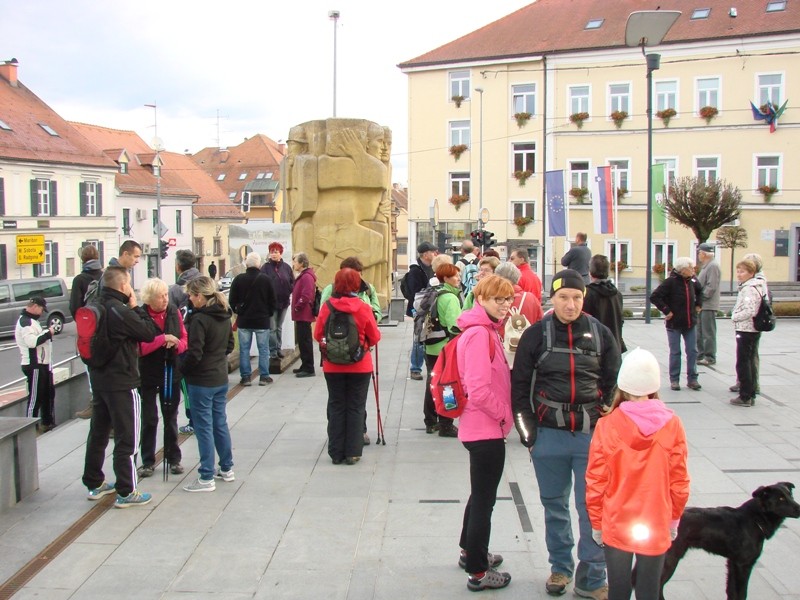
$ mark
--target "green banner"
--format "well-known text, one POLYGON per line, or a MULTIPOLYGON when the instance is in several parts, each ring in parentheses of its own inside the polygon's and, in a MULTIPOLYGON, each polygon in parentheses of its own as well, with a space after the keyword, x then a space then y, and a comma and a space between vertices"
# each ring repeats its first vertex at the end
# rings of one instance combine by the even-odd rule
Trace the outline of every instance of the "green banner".
POLYGON ((666 191, 664 186, 665 174, 665 165, 663 164, 654 164, 652 167, 652 198, 650 199, 652 206, 652 220, 653 232, 659 232, 664 233, 666 230, 666 221, 664 207, 664 203, 666 191))

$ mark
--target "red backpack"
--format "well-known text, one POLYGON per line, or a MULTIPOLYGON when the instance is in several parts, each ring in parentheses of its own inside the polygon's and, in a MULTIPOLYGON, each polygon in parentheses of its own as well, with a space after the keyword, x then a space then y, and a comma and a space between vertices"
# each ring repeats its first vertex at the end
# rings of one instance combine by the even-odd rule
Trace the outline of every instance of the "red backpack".
MULTIPOLYGON (((431 373, 431 380, 430 387, 437 414, 447 418, 458 418, 463 412, 469 396, 464 389, 459 372, 457 356, 457 350, 458 342, 464 332, 457 335, 444 346, 431 373)), ((493 361, 495 353, 495 345, 492 339, 492 332, 489 327, 481 326, 485 328, 490 335, 489 360, 493 361)))
POLYGON ((75 316, 77 339, 77 350, 81 360, 90 368, 100 368, 109 363, 116 353, 116 349, 112 347, 108 336, 107 323, 107 314, 104 306, 96 301, 91 301, 84 306, 77 309, 75 316))

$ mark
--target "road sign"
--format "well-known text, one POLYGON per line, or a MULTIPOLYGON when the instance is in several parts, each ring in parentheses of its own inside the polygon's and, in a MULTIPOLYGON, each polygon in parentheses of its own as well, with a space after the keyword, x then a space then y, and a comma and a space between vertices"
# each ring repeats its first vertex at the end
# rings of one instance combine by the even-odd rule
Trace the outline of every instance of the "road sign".
POLYGON ((175 238, 169 238, 168 241, 168 245, 171 247, 176 247, 177 245, 177 239, 175 238))
POLYGON ((34 234, 34 235, 16 235, 17 259, 17 264, 40 264, 44 262, 45 256, 45 235, 34 234))
POLYGON ((153 234, 160 238, 163 238, 169 230, 163 222, 159 221, 158 225, 153 227, 153 234))

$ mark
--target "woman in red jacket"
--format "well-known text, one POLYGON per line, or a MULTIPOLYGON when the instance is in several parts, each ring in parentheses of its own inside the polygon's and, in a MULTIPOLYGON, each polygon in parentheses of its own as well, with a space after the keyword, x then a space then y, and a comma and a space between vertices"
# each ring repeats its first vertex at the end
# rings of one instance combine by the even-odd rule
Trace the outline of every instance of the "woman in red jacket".
POLYGON ((319 342, 323 360, 323 368, 329 395, 327 408, 328 420, 328 452, 334 464, 354 464, 361 458, 364 441, 363 429, 366 400, 373 368, 372 358, 369 349, 380 341, 380 334, 370 306, 357 297, 361 282, 360 274, 352 269, 346 268, 337 272, 334 279, 332 297, 321 306, 313 336, 319 342), (349 323, 348 315, 352 315, 353 338, 358 337, 355 351, 342 358, 342 342, 327 339, 331 329, 328 325, 329 319, 335 319, 334 323, 349 323), (338 346, 334 352, 334 342, 338 346))
POLYGON ((633 558, 635 554, 637 573, 635 590, 637 600, 659 599, 660 595, 660 579, 665 555, 677 533, 678 522, 689 497, 689 476, 687 470, 687 447, 684 429, 680 420, 658 397, 660 382, 660 367, 651 352, 636 348, 624 359, 618 375, 618 388, 609 413, 598 421, 591 442, 586 477, 586 504, 595 542, 605 548, 609 600, 629 600, 632 592, 631 577, 633 558))

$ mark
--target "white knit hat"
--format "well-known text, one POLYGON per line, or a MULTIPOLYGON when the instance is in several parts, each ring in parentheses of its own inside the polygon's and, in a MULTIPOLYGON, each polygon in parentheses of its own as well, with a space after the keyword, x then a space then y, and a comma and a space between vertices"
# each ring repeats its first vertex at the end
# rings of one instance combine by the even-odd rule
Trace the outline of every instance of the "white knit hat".
POLYGON ((619 389, 635 396, 646 396, 659 390, 661 374, 659 365, 653 354, 646 350, 637 347, 624 358, 618 376, 617 384, 619 389))

